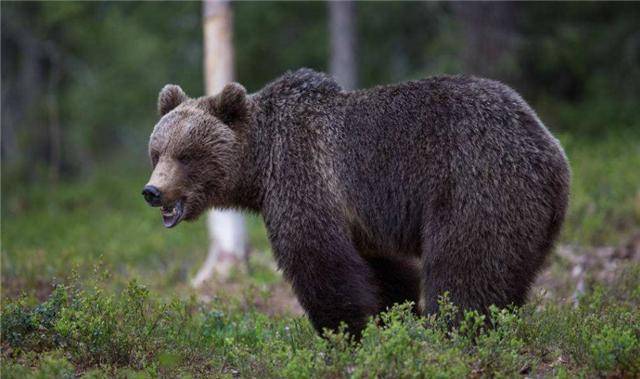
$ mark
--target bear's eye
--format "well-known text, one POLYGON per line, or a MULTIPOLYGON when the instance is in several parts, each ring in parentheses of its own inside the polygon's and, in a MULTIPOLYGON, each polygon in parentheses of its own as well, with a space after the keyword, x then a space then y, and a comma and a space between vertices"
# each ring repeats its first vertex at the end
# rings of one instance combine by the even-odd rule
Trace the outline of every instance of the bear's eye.
POLYGON ((194 158, 190 155, 184 154, 179 154, 176 159, 181 163, 184 164, 190 163, 193 159, 194 158))
POLYGON ((152 153, 151 151, 151 162, 153 167, 155 167, 157 165, 159 158, 159 154, 157 152, 153 151, 152 153))

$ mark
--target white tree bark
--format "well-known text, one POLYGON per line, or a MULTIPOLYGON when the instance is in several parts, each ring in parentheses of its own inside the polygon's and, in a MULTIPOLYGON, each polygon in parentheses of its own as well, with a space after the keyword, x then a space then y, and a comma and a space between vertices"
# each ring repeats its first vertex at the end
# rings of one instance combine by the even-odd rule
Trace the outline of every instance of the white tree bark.
POLYGON ((328 1, 329 9, 329 24, 331 43, 330 71, 335 80, 345 89, 350 90, 357 88, 357 65, 355 52, 356 46, 355 21, 355 6, 354 2, 349 0, 339 1, 328 1))
MULTIPOLYGON (((193 287, 198 287, 215 275, 223 279, 227 277, 233 267, 246 260, 249 247, 246 227, 243 215, 234 211, 227 211, 213 210, 208 213, 207 222, 210 242, 208 255, 204 263, 192 281, 193 287)), ((225 85, 233 80, 232 12, 228 1, 222 0, 205 0, 203 4, 205 77, 207 95, 213 95, 219 93, 225 85)))

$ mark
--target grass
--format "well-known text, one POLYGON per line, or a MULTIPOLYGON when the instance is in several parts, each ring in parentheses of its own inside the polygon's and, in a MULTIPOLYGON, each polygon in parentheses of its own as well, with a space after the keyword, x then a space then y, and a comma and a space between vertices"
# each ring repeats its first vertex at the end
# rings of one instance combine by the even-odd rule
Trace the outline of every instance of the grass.
POLYGON ((591 245, 616 244, 630 235, 640 224, 640 165, 640 137, 637 130, 621 133, 610 133, 598 140, 578 139, 566 134, 562 139, 572 167, 572 180, 570 206, 561 242, 572 244, 591 245))
MULTIPOLYGON (((524 308, 494 311, 492 328, 487 328, 479 316, 468 312, 459 328, 449 329, 446 322, 458 311, 443 297, 441 315, 418 320, 402 305, 372 321, 357 345, 341 332, 318 338, 304 317, 280 305, 281 297, 290 297, 287 286, 273 269, 263 225, 258 217, 249 217, 251 240, 258 251, 250 260, 248 273, 240 271, 225 285, 218 283, 207 289, 211 301, 201 301, 202 293, 191 289, 187 283, 205 257, 207 241, 204 223, 184 224, 169 232, 162 227, 157 211, 146 207, 138 193, 148 173, 138 169, 126 170, 127 165, 109 165, 94 176, 53 186, 8 186, 3 177, 2 216, 2 294, 1 327, 2 378, 47 377, 297 377, 494 377, 533 376, 566 377, 640 377, 640 266, 621 259, 611 281, 595 281, 595 273, 576 303, 561 297, 537 296, 551 283, 542 283, 524 308)), ((598 140, 581 139, 570 134, 560 135, 572 165, 573 176, 571 204, 561 243, 581 246, 622 245, 639 230, 640 220, 640 135, 631 129, 625 133, 608 133, 598 140)), ((556 256, 546 271, 564 287, 563 295, 574 293, 570 265, 556 256)))
MULTIPOLYGON (((2 226, 2 276, 20 283, 20 289, 35 289, 43 281, 48 282, 53 278, 63 279, 72 268, 81 273, 90 272, 97 260, 102 261, 113 274, 113 280, 123 286, 130 277, 137 277, 156 288, 163 289, 185 284, 187 278, 205 258, 207 246, 206 230, 203 223, 184 223, 169 232, 162 227, 158 210, 149 208, 142 200, 140 189, 149 174, 141 169, 132 174, 114 176, 110 174, 119 167, 106 167, 102 174, 77 182, 59 184, 53 188, 31 187, 14 189, 2 198, 2 214, 4 222, 2 226)), ((263 251, 269 247, 263 227, 258 217, 248 217, 252 245, 263 251)))

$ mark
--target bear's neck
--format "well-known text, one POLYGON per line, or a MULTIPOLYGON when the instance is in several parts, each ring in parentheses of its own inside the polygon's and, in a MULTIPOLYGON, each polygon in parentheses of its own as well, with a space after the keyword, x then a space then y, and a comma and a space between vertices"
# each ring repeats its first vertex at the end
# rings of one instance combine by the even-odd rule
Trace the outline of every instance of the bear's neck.
POLYGON ((253 212, 260 213, 262 209, 266 190, 270 175, 269 168, 269 164, 270 154, 269 150, 272 143, 270 135, 267 131, 265 114, 261 108, 257 103, 252 101, 250 104, 251 109, 249 113, 252 117, 240 135, 241 147, 240 177, 230 200, 232 206, 253 212))
MULTIPOLYGON (((300 101, 315 101, 296 96, 285 96, 277 97, 270 93, 264 94, 260 92, 249 97, 249 110, 250 120, 240 133, 241 148, 240 177, 232 198, 232 206, 258 213, 262 213, 270 189, 277 187, 272 183, 274 175, 274 168, 282 166, 281 161, 286 153, 281 147, 287 144, 283 141, 290 132, 289 126, 299 124, 304 115, 298 114, 300 101)), ((330 108, 336 113, 338 104, 334 100, 330 108)), ((326 106, 326 100, 336 96, 324 96, 324 105, 318 104, 317 107, 326 106)))

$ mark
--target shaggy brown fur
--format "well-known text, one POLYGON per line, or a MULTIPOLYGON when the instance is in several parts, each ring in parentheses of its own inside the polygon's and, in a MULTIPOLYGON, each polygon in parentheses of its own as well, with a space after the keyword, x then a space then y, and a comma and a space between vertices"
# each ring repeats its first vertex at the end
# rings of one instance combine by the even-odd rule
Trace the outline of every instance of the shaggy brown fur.
POLYGON ((161 190, 163 203, 169 207, 179 198, 184 200, 184 219, 193 219, 210 207, 233 207, 259 212, 264 217, 276 259, 316 329, 335 328, 344 320, 357 335, 368 317, 399 301, 422 299, 426 313, 437 312, 437 297, 446 291, 457 305, 486 312, 489 305, 523 304, 529 288, 559 232, 567 207, 570 173, 563 150, 527 104, 510 88, 495 81, 463 76, 444 76, 351 92, 342 91, 332 79, 306 68, 286 74, 249 97, 239 84, 230 84, 217 96, 189 100, 177 86, 167 86, 160 94, 159 107, 162 117, 151 136, 150 153, 161 190))

